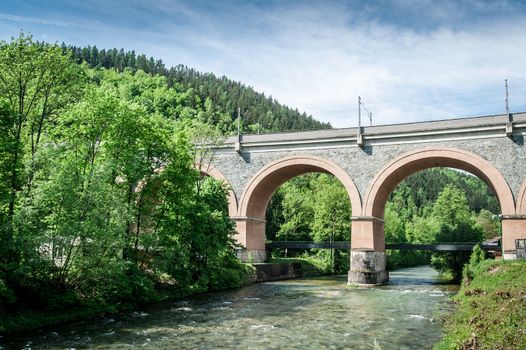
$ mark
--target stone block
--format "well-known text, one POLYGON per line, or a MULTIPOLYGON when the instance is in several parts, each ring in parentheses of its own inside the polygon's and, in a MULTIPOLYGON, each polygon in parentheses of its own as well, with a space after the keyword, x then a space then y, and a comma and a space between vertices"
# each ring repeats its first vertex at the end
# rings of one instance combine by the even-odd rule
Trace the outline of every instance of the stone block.
POLYGON ((385 252, 371 251, 365 251, 351 250, 351 263, 350 270, 348 274, 348 284, 369 285, 380 285, 388 282, 389 278, 388 272, 385 268, 386 264, 386 257, 385 252))

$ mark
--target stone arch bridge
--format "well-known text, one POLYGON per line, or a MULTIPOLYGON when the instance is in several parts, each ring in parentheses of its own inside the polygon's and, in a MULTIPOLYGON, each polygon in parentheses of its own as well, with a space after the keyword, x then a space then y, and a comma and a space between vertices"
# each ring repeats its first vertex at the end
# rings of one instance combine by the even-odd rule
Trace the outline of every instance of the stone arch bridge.
POLYGON ((244 246, 242 257, 256 262, 265 260, 265 214, 267 205, 274 191, 286 181, 296 176, 311 172, 331 173, 340 180, 347 190, 352 206, 351 253, 351 267, 348 278, 350 283, 379 284, 388 281, 388 273, 385 268, 384 210, 388 195, 401 180, 415 172, 432 167, 448 167, 464 170, 482 179, 496 195, 500 204, 502 219, 502 242, 504 258, 511 259, 515 257, 515 239, 526 238, 526 150, 524 146, 524 138, 526 134, 526 112, 512 115, 502 115, 379 126, 258 135, 243 135, 229 138, 223 145, 214 147, 214 155, 208 171, 209 175, 224 181, 230 186, 229 214, 237 225, 236 240, 244 246))

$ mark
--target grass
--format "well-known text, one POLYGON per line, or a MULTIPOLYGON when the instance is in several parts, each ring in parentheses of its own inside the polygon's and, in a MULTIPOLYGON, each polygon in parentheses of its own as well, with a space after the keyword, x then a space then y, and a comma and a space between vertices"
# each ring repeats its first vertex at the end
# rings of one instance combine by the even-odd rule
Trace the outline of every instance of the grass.
POLYGON ((474 277, 470 280, 465 278, 459 292, 454 298, 454 302, 459 305, 451 317, 445 321, 445 335, 442 341, 435 345, 434 350, 465 349, 492 349, 513 350, 526 349, 526 261, 504 261, 484 260, 471 269, 474 277))

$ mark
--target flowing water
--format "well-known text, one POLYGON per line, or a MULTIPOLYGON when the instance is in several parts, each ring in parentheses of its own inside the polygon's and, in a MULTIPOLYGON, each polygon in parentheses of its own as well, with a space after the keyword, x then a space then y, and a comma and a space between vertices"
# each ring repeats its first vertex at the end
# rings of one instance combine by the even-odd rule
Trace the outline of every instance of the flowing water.
POLYGON ((437 318, 451 310, 450 296, 457 292, 457 287, 440 281, 436 272, 429 267, 419 267, 398 270, 390 273, 390 284, 372 288, 359 288, 346 286, 346 276, 333 276, 321 278, 298 279, 257 284, 237 290, 207 294, 180 301, 163 303, 115 317, 77 323, 17 336, 17 339, 4 339, 4 348, 62 349, 81 348, 102 349, 111 348, 118 349, 141 348, 150 349, 389 349, 429 349, 441 338, 441 328, 437 318))

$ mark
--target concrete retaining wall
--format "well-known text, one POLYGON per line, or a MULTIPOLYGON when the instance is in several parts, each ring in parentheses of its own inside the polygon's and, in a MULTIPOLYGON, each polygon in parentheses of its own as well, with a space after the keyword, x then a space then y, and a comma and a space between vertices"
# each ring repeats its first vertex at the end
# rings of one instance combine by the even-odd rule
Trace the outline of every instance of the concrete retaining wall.
POLYGON ((302 276, 302 268, 300 263, 282 264, 284 263, 263 263, 259 264, 253 264, 256 269, 256 282, 273 281, 277 280, 293 278, 302 276))

